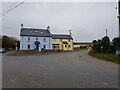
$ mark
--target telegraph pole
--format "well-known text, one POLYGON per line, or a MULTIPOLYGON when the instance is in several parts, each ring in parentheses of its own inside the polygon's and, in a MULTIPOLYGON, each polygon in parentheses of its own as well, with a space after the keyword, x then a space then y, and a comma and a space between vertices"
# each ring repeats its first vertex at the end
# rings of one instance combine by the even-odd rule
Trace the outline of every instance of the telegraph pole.
POLYGON ((107 35, 107 28, 106 30, 106 37, 107 35))
POLYGON ((119 39, 120 37, 120 0, 118 2, 118 17, 119 29, 119 39))
MULTIPOLYGON (((119 39, 120 37, 120 0, 118 0, 118 29, 119 27, 118 33, 119 39)), ((117 47, 116 50, 116 55, 120 55, 120 48, 117 47)))

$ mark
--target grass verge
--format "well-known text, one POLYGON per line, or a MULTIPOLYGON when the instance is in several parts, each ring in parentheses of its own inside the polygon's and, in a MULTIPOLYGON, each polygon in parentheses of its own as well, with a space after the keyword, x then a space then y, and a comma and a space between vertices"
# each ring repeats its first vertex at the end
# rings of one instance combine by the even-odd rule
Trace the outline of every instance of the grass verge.
POLYGON ((101 59, 108 61, 109 61, 120 64, 120 56, 115 55, 117 54, 109 53, 105 54, 107 53, 100 53, 92 51, 90 51, 87 53, 91 56, 101 59))
POLYGON ((20 50, 16 51, 17 52, 7 54, 7 56, 35 56, 44 55, 48 55, 60 53, 66 52, 70 52, 71 51, 67 51, 53 50, 44 50, 40 52, 41 51, 33 50, 20 50))

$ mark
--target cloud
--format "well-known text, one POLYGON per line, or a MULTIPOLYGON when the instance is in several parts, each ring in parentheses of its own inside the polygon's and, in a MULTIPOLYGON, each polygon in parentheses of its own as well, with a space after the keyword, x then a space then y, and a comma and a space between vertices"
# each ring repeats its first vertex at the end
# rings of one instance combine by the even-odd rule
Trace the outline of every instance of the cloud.
MULTIPOLYGON (((68 30, 70 29, 72 30, 72 34, 75 40, 80 41, 92 41, 93 39, 102 38, 105 34, 105 30, 107 27, 108 31, 108 35, 109 35, 111 39, 115 36, 117 36, 117 23, 116 12, 115 8, 117 5, 117 3, 113 2, 75 2, 64 2, 66 3, 60 2, 43 2, 37 3, 29 2, 25 2, 19 7, 7 14, 8 15, 3 16, 3 34, 5 34, 19 38, 20 32, 20 24, 23 23, 25 27, 45 28, 49 25, 50 25, 51 29, 51 33, 59 33, 68 34, 68 30), (112 33, 113 31, 114 29, 114 33, 112 33)), ((7 8, 12 3, 3 3, 3 8, 7 8)))

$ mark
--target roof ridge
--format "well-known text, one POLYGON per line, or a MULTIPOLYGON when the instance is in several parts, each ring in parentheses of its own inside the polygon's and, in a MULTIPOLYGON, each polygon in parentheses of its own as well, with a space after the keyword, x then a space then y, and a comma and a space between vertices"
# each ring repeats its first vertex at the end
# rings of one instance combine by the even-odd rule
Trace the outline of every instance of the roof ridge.
MULTIPOLYGON (((69 34, 51 34, 54 35, 67 35, 69 34)), ((69 35, 69 36, 70 36, 71 35, 69 35)))
POLYGON ((22 28, 24 29, 28 29, 32 30, 30 29, 35 30, 46 30, 48 29, 44 29, 32 28, 22 28))

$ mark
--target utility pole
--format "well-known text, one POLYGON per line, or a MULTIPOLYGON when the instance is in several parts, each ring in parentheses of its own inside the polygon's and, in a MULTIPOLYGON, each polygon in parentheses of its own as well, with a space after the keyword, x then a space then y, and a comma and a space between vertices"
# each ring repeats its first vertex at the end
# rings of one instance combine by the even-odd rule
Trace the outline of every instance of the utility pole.
POLYGON ((120 0, 118 2, 118 17, 119 29, 119 39, 120 37, 120 0))
POLYGON ((107 35, 107 28, 106 30, 106 37, 107 35))
MULTIPOLYGON (((119 27, 118 33, 119 39, 120 37, 120 0, 118 0, 118 26, 119 24, 118 29, 119 27)), ((116 55, 120 55, 120 48, 117 47, 116 50, 116 55)))

